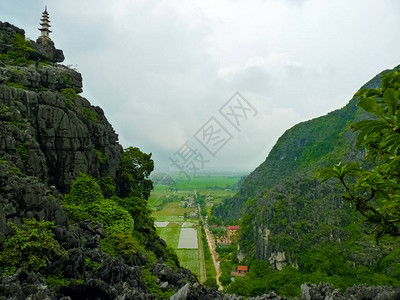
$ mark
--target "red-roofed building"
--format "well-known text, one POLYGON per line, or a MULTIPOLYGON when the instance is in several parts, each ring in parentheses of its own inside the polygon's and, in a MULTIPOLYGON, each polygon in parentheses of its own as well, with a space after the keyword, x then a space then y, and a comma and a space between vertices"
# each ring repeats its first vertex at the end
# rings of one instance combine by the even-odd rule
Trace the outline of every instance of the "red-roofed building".
POLYGON ((239 273, 240 272, 247 272, 248 270, 248 266, 242 265, 238 265, 237 269, 239 273))
POLYGON ((235 267, 235 270, 231 271, 231 276, 235 277, 236 276, 245 277, 245 275, 248 271, 248 266, 242 265, 238 265, 236 269, 235 267))
POLYGON ((230 226, 229 225, 228 230, 237 230, 241 227, 239 226, 230 226))

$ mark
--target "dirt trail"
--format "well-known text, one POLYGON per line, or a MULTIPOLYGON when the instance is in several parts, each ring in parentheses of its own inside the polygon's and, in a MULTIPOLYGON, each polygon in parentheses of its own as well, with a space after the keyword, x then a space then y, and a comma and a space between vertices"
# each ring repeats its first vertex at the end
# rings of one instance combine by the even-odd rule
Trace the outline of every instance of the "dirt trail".
POLYGON ((217 289, 222 290, 223 288, 218 278, 222 275, 221 274, 219 266, 219 259, 218 254, 215 250, 216 246, 215 244, 215 240, 208 227, 208 225, 206 221, 201 215, 201 209, 199 204, 198 206, 199 214, 201 219, 203 223, 203 227, 206 234, 207 241, 212 258, 213 262, 216 271, 217 277, 216 275, 216 280, 219 287, 220 288, 217 289))

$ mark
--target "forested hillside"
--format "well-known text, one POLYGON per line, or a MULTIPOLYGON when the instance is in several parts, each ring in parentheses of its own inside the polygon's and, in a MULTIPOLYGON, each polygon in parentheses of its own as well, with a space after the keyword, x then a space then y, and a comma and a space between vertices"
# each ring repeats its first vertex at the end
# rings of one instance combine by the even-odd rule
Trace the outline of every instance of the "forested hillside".
MULTIPOLYGON (((345 107, 318 118, 298 124, 284 133, 279 139, 264 162, 248 176, 237 195, 230 199, 225 199, 222 204, 213 209, 213 215, 224 220, 228 224, 240 223, 238 260, 254 266, 261 264, 265 268, 270 265, 271 270, 260 277, 260 273, 249 274, 246 278, 237 280, 230 286, 229 291, 243 294, 254 295, 275 288, 271 276, 280 277, 287 284, 287 288, 280 288, 283 293, 296 295, 295 287, 305 281, 317 283, 328 282, 342 289, 358 284, 365 283, 369 285, 400 285, 399 242, 389 237, 377 245, 374 237, 365 234, 360 215, 351 204, 342 200, 343 187, 333 180, 322 183, 316 177, 317 173, 327 166, 332 166, 340 162, 359 162, 365 165, 365 152, 363 148, 355 149, 356 133, 352 133, 350 125, 361 120, 376 117, 357 107, 358 98, 354 97, 345 107), (275 274, 273 269, 283 270, 275 274), (261 261, 268 261, 267 265, 261 261)), ((362 88, 374 88, 380 86, 381 76, 389 70, 377 75, 362 88)))

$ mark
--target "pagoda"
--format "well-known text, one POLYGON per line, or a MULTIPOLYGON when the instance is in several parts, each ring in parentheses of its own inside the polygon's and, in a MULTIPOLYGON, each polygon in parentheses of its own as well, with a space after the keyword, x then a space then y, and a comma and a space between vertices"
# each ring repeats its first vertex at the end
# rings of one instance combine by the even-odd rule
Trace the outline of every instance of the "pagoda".
POLYGON ((50 24, 49 15, 47 11, 47 6, 45 6, 45 11, 43 12, 40 25, 41 25, 41 28, 38 29, 41 31, 41 36, 37 39, 40 39, 42 43, 44 43, 51 40, 49 36, 50 32, 51 33, 50 29, 51 25, 50 24))

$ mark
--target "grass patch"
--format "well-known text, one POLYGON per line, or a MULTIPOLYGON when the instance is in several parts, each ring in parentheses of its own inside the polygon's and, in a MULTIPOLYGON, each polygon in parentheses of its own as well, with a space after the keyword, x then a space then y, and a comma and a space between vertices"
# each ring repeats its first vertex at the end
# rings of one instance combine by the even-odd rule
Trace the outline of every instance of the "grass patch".
POLYGON ((176 249, 178 246, 180 236, 181 228, 179 227, 173 227, 171 228, 165 227, 163 228, 157 228, 157 234, 166 242, 168 246, 174 249, 176 249))
POLYGON ((190 270, 197 276, 199 276, 200 271, 199 258, 198 250, 196 249, 176 249, 175 251, 177 255, 182 266, 190 270))
POLYGON ((152 217, 154 217, 154 221, 165 222, 163 221, 174 222, 184 222, 185 218, 182 216, 154 216, 154 213, 153 213, 152 217))
POLYGON ((160 206, 163 204, 164 199, 166 199, 166 195, 169 194, 168 189, 169 191, 169 187, 166 185, 155 185, 148 200, 148 205, 150 208, 160 206))
POLYGON ((182 223, 175 222, 171 222, 165 227, 170 228, 178 227, 180 228, 182 227, 182 223))
POLYGON ((175 179, 176 185, 172 185, 180 190, 191 190, 196 189, 205 190, 203 189, 213 190, 235 189, 236 184, 243 174, 237 175, 213 175, 209 175, 203 175, 197 176, 192 178, 189 183, 185 177, 179 177, 175 179))
POLYGON ((164 206, 162 210, 158 211, 153 213, 153 217, 158 218, 156 217, 163 216, 183 216, 185 212, 186 213, 190 212, 190 209, 184 208, 180 206, 180 203, 175 202, 171 203, 168 203, 164 206))
POLYGON ((209 249, 208 243, 206 238, 206 234, 203 228, 202 229, 202 237, 201 241, 203 245, 204 257, 205 261, 206 277, 209 278, 213 278, 215 279, 217 274, 216 273, 215 267, 213 262, 211 253, 209 249))

